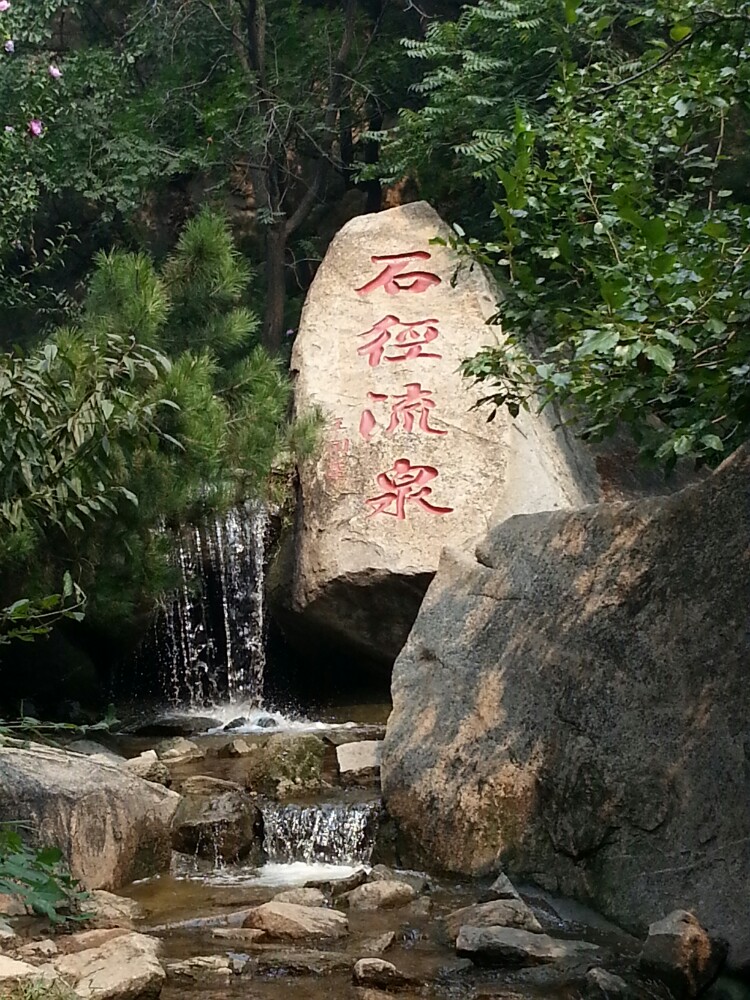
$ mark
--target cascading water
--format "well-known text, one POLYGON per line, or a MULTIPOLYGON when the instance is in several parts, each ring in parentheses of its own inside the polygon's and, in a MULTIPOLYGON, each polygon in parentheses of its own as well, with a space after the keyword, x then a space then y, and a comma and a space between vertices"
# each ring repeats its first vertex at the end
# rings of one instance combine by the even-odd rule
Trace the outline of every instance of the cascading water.
POLYGON ((178 589, 164 601, 162 612, 155 622, 153 636, 167 698, 176 706, 199 708, 227 701, 257 707, 262 701, 265 666, 265 626, 264 571, 269 517, 263 504, 249 501, 206 524, 182 533, 173 556, 182 579, 178 589))
POLYGON ((320 863, 336 865, 356 865, 369 863, 374 846, 381 807, 378 802, 352 804, 332 803, 308 805, 269 803, 262 808, 264 827, 264 849, 269 864, 303 862, 307 864, 320 863))

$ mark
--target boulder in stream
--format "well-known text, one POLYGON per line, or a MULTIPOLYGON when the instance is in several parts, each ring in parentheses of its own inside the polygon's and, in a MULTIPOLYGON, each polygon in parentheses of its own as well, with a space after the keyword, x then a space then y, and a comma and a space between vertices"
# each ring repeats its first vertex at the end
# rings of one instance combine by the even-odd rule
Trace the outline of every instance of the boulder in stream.
POLYGON ((74 988, 76 995, 83 1000, 156 1000, 161 992, 165 974, 158 958, 160 944, 158 940, 141 934, 131 933, 109 941, 98 947, 67 955, 55 960, 53 964, 57 973, 74 988))
POLYGON ((167 766, 159 759, 155 750, 146 750, 136 757, 124 761, 122 766, 145 780, 169 787, 172 782, 171 774, 167 766))
POLYGON ((341 899, 353 910, 371 910, 396 908, 407 905, 418 896, 413 886, 401 881, 390 881, 382 880, 364 884, 342 895, 341 899))
POLYGON ((462 926, 456 942, 457 955, 471 959, 475 964, 504 967, 521 967, 563 962, 580 958, 595 961, 600 952, 598 946, 582 941, 554 938, 548 935, 515 928, 494 926, 484 927, 462 926))
POLYGON ((173 821, 173 847, 177 852, 228 861, 248 858, 256 863, 262 863, 262 833, 260 812, 251 798, 239 784, 207 776, 195 776, 186 779, 182 785, 182 797, 173 821))
POLYGON ((750 883, 750 686, 747 681, 750 593, 750 445, 745 445, 705 479, 669 496, 512 517, 494 527, 473 552, 446 549, 409 639, 393 670, 393 704, 384 745, 381 777, 387 811, 433 864, 466 874, 547 875, 562 894, 576 897, 637 935, 676 906, 696 912, 709 935, 729 939, 731 967, 750 967, 750 934, 745 887, 750 883))
POLYGON ((348 921, 345 915, 335 910, 319 907, 302 906, 297 904, 271 901, 253 909, 245 919, 243 926, 262 930, 270 939, 339 938, 348 935, 348 921))
POLYGON ((20 822, 28 826, 39 844, 60 846, 73 874, 88 889, 112 889, 168 868, 171 858, 171 822, 180 800, 177 794, 140 778, 120 767, 96 761, 78 754, 37 744, 19 746, 0 745, 0 823, 20 822))
POLYGON ((727 955, 727 942, 711 937, 692 913, 678 909, 659 921, 652 923, 640 957, 642 970, 659 978, 681 997, 690 998, 698 996, 716 977, 727 955))

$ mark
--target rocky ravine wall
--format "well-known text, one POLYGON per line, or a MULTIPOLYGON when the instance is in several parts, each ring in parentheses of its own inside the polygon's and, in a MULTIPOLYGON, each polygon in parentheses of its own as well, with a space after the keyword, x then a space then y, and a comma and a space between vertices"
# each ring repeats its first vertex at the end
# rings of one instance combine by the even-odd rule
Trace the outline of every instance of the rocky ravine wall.
POLYGON ((524 414, 515 423, 502 412, 489 424, 486 412, 471 409, 480 396, 459 373, 461 361, 499 339, 500 329, 486 324, 496 308, 497 293, 479 267, 471 270, 447 247, 430 242, 438 235, 448 240, 451 231, 428 204, 421 202, 352 220, 336 236, 310 290, 294 346, 295 406, 298 415, 319 408, 325 419, 324 441, 318 458, 299 468, 300 491, 295 538, 289 541, 287 571, 272 574, 272 603, 290 636, 308 653, 313 635, 381 665, 386 676, 405 641, 444 545, 466 546, 481 537, 494 522, 513 513, 577 506, 599 496, 596 469, 544 416, 524 414))
POLYGON ((514 517, 492 530, 473 556, 446 550, 407 644, 394 666, 392 708, 381 767, 388 810, 434 861, 456 872, 479 873, 498 869, 556 879, 562 891, 582 897, 612 918, 638 929, 676 907, 692 909, 709 930, 729 938, 734 965, 750 965, 747 889, 750 872, 750 444, 733 455, 713 476, 670 497, 514 517))

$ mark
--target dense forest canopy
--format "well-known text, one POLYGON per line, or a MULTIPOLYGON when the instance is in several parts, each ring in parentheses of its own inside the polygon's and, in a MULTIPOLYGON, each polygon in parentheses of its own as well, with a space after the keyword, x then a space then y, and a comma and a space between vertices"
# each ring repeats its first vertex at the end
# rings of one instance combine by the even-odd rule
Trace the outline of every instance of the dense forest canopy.
POLYGON ((77 615, 87 594, 87 620, 111 634, 132 633, 170 579, 163 526, 175 526, 266 490, 279 455, 311 442, 311 428, 290 427, 283 359, 302 299, 334 228, 353 215, 408 197, 427 197, 453 225, 465 267, 481 262, 495 271, 502 293, 497 316, 506 336, 504 346, 465 360, 465 375, 484 386, 488 410, 558 403, 580 433, 595 439, 627 426, 645 458, 668 466, 682 457, 713 465, 747 437, 750 429, 748 155, 748 5, 732 0, 711 4, 558 0, 486 0, 465 4, 421 0, 0 0, 0 344, 0 608, 0 635, 45 629, 61 614, 77 615))

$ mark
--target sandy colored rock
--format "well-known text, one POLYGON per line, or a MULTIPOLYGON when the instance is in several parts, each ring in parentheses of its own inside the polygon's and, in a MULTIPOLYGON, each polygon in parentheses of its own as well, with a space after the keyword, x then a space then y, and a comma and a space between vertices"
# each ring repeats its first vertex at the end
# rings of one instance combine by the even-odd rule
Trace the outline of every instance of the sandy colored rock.
POLYGON ((362 942, 361 949, 364 953, 371 955, 378 955, 383 953, 389 949, 393 944, 395 939, 395 932, 389 931, 375 937, 366 939, 362 942))
POLYGON ((522 929, 502 927, 478 927, 464 926, 460 930, 455 947, 459 956, 468 958, 477 965, 488 965, 504 967, 521 967, 548 964, 581 957, 594 959, 600 950, 594 945, 580 941, 553 938, 545 934, 533 933, 522 929))
POLYGON ((54 968, 75 990, 76 994, 84 1000, 155 1000, 160 994, 165 974, 158 959, 159 941, 141 934, 131 933, 108 941, 101 946, 58 958, 54 963, 54 968))
POLYGON ((54 978, 48 971, 26 962, 0 955, 0 991, 15 984, 43 978, 48 979, 54 978))
POLYGON ((600 968, 595 968, 588 971, 585 978, 586 983, 589 988, 588 996, 592 993, 603 1000, 615 1000, 615 998, 632 996, 632 991, 628 984, 620 977, 600 968))
POLYGON ((208 973, 221 974, 231 974, 231 961, 227 957, 218 955, 196 956, 186 959, 167 963, 167 972, 170 977, 185 977, 193 979, 197 979, 208 973))
POLYGON ((469 925, 475 927, 489 927, 493 926, 517 928, 541 934, 542 927, 529 906, 521 900, 505 899, 476 904, 451 912, 441 920, 441 926, 448 937, 455 942, 462 926, 469 925))
POLYGON ((489 887, 480 895, 480 902, 485 902, 504 899, 511 899, 520 900, 520 895, 507 875, 502 873, 497 876, 489 887))
POLYGON ((35 963, 46 960, 58 954, 59 949, 56 943, 50 939, 43 939, 45 940, 33 941, 18 948, 17 953, 18 958, 22 960, 28 960, 35 963))
POLYGON ((245 790, 237 784, 208 776, 193 776, 182 783, 182 797, 173 821, 173 847, 178 852, 231 861, 249 857, 259 864, 262 856, 262 836, 259 810, 245 790))
POLYGON ((380 958, 362 958, 356 962, 353 969, 352 978, 355 985, 379 989, 389 992, 398 992, 416 985, 414 980, 400 972, 395 965, 380 958))
POLYGON ((205 752, 194 742, 183 737, 179 736, 162 741, 157 747, 156 751, 158 758, 168 764, 177 764, 192 760, 196 760, 205 758, 205 752))
POLYGON ((497 293, 479 267, 464 267, 451 249, 430 244, 438 234, 449 240, 451 231, 428 204, 421 202, 353 219, 335 237, 308 293, 293 351, 296 413, 305 414, 318 407, 327 424, 320 456, 300 466, 301 508, 289 579, 272 586, 272 599, 293 641, 302 645, 317 633, 388 669, 407 637, 444 545, 466 546, 486 531, 493 516, 581 504, 589 496, 562 436, 554 432, 548 418, 523 415, 515 423, 502 412, 493 422, 471 408, 480 395, 458 372, 461 361, 500 339, 499 328, 486 325, 496 311, 497 293))
POLYGON ((750 446, 744 446, 705 480, 667 497, 514 517, 495 527, 473 554, 447 549, 408 641, 393 670, 393 705, 384 746, 381 776, 387 811, 434 865, 477 876, 495 871, 551 876, 563 895, 577 896, 624 927, 641 931, 675 906, 697 912, 709 935, 730 939, 730 962, 738 967, 750 964, 750 931, 744 887, 750 883, 750 687, 747 683, 750 578, 750 446))
POLYGON ((341 898, 351 909, 360 910, 371 910, 397 908, 406 905, 416 898, 416 892, 413 887, 404 882, 382 880, 364 884, 344 894, 341 898))
POLYGON ((148 750, 136 757, 123 761, 123 766, 129 771, 146 780, 169 787, 172 782, 171 775, 167 766, 159 760, 155 750, 148 750))
POLYGON ((352 786, 379 784, 382 747, 382 740, 363 740, 337 746, 336 752, 340 778, 341 782, 345 787, 352 786))
POLYGON ((274 901, 284 903, 292 903, 297 905, 318 907, 325 906, 327 901, 324 893, 316 888, 309 887, 285 890, 274 896, 274 901))
POLYGON ((8 894, 0 894, 0 914, 7 917, 20 916, 26 914, 26 908, 20 898, 16 896, 8 894))
POLYGON ((114 927, 110 928, 103 928, 80 932, 75 934, 59 936, 56 947, 59 952, 64 955, 77 953, 91 949, 98 948, 117 938, 121 937, 130 933, 129 928, 125 927, 114 927))
POLYGON ((129 773, 121 767, 96 761, 89 757, 37 744, 24 748, 0 747, 0 822, 23 822, 31 829, 40 844, 55 844, 61 848, 75 876, 88 888, 114 888, 168 868, 171 857, 170 824, 179 801, 178 795, 129 773))
POLYGON ((690 998, 698 996, 715 978, 727 954, 727 945, 725 941, 712 939, 693 913, 677 909, 659 921, 652 923, 640 957, 640 965, 645 972, 656 976, 667 984, 680 997, 690 998))
POLYGON ((245 756, 253 752, 253 747, 245 740, 237 737, 218 749, 218 757, 223 759, 228 758, 235 758, 245 756))
POLYGON ((85 912, 91 916, 87 924, 90 929, 132 928, 137 920, 143 917, 142 909, 136 901, 104 890, 94 890, 85 904, 85 912))
POLYGON ((339 938, 348 935, 348 919, 336 910, 271 901, 256 908, 245 919, 243 926, 263 930, 269 938, 279 938, 298 939, 310 937, 339 938))

